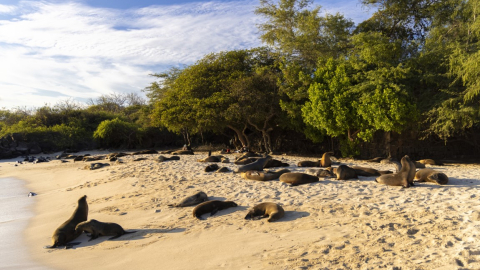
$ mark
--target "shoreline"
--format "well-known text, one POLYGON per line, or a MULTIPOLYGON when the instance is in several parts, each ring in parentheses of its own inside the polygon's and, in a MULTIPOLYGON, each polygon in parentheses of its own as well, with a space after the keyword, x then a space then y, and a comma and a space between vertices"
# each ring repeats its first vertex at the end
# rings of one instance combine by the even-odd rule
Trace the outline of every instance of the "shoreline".
MULTIPOLYGON (((131 156, 123 157, 125 163, 92 171, 83 169, 84 162, 25 164, 14 168, 11 162, 0 162, 1 174, 25 180, 29 191, 37 193, 33 218, 26 229, 25 236, 33 259, 50 268, 64 269, 97 269, 100 264, 105 269, 130 269, 134 267, 145 269, 249 269, 322 269, 326 268, 363 269, 400 267, 422 269, 480 268, 480 262, 477 237, 480 225, 480 165, 453 164, 429 167, 446 173, 450 179, 449 185, 440 186, 429 183, 417 183, 414 187, 406 189, 381 185, 374 182, 375 177, 362 177, 347 182, 321 178, 319 182, 295 187, 276 181, 261 182, 242 179, 238 173, 207 173, 203 170, 208 163, 197 162, 206 153, 200 153, 192 156, 181 156, 179 161, 154 162, 158 154, 134 156, 145 160, 135 162, 131 156), (89 218, 118 223, 126 230, 138 231, 113 240, 103 237, 90 242, 85 234, 76 239, 82 243, 69 250, 46 250, 42 247, 49 244, 52 231, 72 214, 78 198, 87 194, 89 218), (172 208, 167 206, 197 191, 204 190, 211 199, 236 201, 238 207, 219 211, 216 215, 200 220, 192 218, 192 207, 172 208), (269 201, 281 204, 286 212, 285 217, 277 222, 249 221, 244 219, 247 210, 255 204, 269 201)), ((296 167, 297 161, 314 159, 310 157, 273 156, 288 163, 290 171, 301 172, 307 168, 296 167)), ((392 165, 342 159, 342 164, 374 167, 381 170, 392 169, 392 165)), ((234 169, 237 165, 227 163, 218 165, 234 169)))
POLYGON ((0 243, 0 254, 2 254, 2 269, 25 269, 44 270, 49 269, 32 259, 27 248, 28 243, 24 235, 30 221, 35 214, 33 210, 35 202, 34 197, 28 197, 28 192, 25 186, 26 182, 16 178, 8 178, 0 177, 0 183, 2 187, 0 191, 0 236, 2 240, 0 243))

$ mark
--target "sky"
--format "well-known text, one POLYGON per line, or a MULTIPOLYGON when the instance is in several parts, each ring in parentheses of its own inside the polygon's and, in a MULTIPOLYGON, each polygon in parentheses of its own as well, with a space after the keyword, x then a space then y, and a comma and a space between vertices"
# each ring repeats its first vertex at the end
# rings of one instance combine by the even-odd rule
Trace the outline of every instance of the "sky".
MULTIPOLYGON (((0 0, 0 109, 37 108, 45 105, 52 106, 66 100, 84 104, 101 96, 116 93, 137 93, 144 96, 142 90, 156 79, 149 74, 162 72, 172 67, 180 67, 193 64, 208 53, 257 47, 262 45, 256 25, 262 22, 262 18, 254 14, 254 10, 259 4, 259 0, 215 1, 167 0, 163 1, 141 0, 52 0, 34 1, 0 0)), ((363 8, 358 0, 329 0, 314 2, 323 7, 322 12, 332 14, 338 12, 358 23, 368 18, 373 11, 363 8)))

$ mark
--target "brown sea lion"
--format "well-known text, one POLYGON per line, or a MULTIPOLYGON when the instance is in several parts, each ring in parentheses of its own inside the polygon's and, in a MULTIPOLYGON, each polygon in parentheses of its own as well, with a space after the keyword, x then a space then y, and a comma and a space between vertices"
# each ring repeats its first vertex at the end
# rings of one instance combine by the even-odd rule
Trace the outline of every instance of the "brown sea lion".
POLYGON ((332 171, 331 170, 323 169, 309 169, 305 170, 305 173, 311 175, 319 177, 334 177, 334 175, 332 171))
POLYGON ((432 169, 422 169, 416 172, 414 180, 418 182, 430 182, 435 183, 440 185, 444 185, 448 183, 449 180, 447 175, 441 172, 436 171, 432 169))
POLYGON ((410 186, 410 182, 409 184, 408 179, 410 171, 410 162, 411 162, 410 158, 406 155, 401 159, 401 163, 402 167, 401 169, 398 173, 392 174, 386 174, 376 178, 375 181, 378 183, 393 186, 401 186, 405 188, 411 187, 410 186))
POLYGON ((235 161, 234 164, 239 165, 246 165, 254 162, 260 158, 257 157, 249 157, 251 158, 246 158, 238 160, 235 161))
POLYGON ((321 160, 317 160, 319 161, 301 161, 297 163, 297 166, 300 167, 321 167, 321 160))
POLYGON ((271 158, 271 156, 265 156, 267 157, 260 158, 256 161, 252 163, 245 165, 242 166, 234 170, 236 171, 233 172, 239 173, 248 171, 253 170, 258 171, 262 171, 265 165, 271 158))
POLYGON ((418 169, 426 168, 425 164, 421 163, 417 161, 415 163, 415 167, 418 169))
POLYGON ((431 165, 443 165, 443 163, 441 163, 432 159, 424 159, 417 161, 422 164, 431 165))
POLYGON ((199 192, 184 199, 179 203, 177 204, 171 204, 167 206, 176 207, 183 207, 196 205, 203 202, 208 201, 208 197, 206 193, 202 191, 199 191, 199 192))
POLYGON ((332 163, 331 158, 331 153, 329 152, 325 152, 327 153, 324 153, 320 162, 320 166, 323 167, 331 167, 332 163))
POLYGON ((352 168, 351 168, 346 165, 341 165, 334 169, 334 171, 337 177, 337 180, 348 180, 354 178, 358 178, 356 171, 352 168))
POLYGON ((269 160, 265 165, 264 168, 282 167, 287 167, 290 165, 287 163, 285 163, 279 160, 273 159, 269 160))
POLYGON ((206 172, 210 172, 215 171, 219 169, 219 166, 216 164, 210 164, 212 165, 208 165, 205 169, 204 171, 206 172))
POLYGON ((111 153, 106 155, 105 159, 110 159, 111 157, 115 157, 117 158, 125 156, 126 156, 130 155, 122 152, 114 152, 116 153, 111 153))
POLYGON ((203 159, 197 159, 197 162, 221 162, 224 157, 222 156, 209 156, 203 159))
POLYGON ((194 154, 193 150, 178 150, 170 153, 173 155, 194 155, 194 154))
POLYGON ((130 155, 134 155, 147 154, 158 154, 158 152, 156 150, 152 149, 148 150, 144 150, 131 153, 130 155))
POLYGON ((281 169, 283 170, 275 171, 262 172, 256 171, 252 171, 242 172, 241 175, 242 178, 250 180, 263 181, 267 181, 271 180, 278 179, 282 174, 290 172, 288 169, 281 169))
POLYGON ((43 248, 55 248, 60 246, 64 246, 67 248, 71 247, 72 243, 68 244, 79 236, 81 232, 80 233, 75 231, 75 227, 76 227, 78 223, 82 222, 87 220, 88 216, 88 205, 86 200, 87 196, 85 195, 78 199, 77 206, 73 213, 71 217, 59 226, 54 232, 52 236, 52 246, 46 246, 43 248))
POLYGON ((162 162, 172 160, 180 160, 180 157, 178 156, 172 156, 169 158, 162 155, 161 155, 156 158, 158 159, 154 159, 158 162, 162 162))
POLYGON ((381 157, 376 157, 368 160, 366 161, 368 162, 373 162, 378 163, 385 158, 381 157))
POLYGON ((283 217, 285 213, 284 209, 279 205, 275 203, 268 202, 264 202, 257 205, 250 209, 248 213, 245 217, 245 219, 249 219, 256 220, 263 218, 269 217, 268 222, 272 222, 277 220, 283 217))
POLYGON ((278 179, 282 182, 291 184, 293 186, 310 183, 316 182, 320 181, 318 177, 303 173, 283 173, 278 179))
POLYGON ((201 220, 202 218, 201 217, 203 214, 210 213, 210 216, 212 216, 220 210, 226 209, 232 207, 236 207, 238 206, 235 202, 231 201, 222 201, 214 200, 212 201, 207 201, 200 204, 196 206, 193 210, 193 217, 201 220))
POLYGON ((92 220, 82 222, 77 225, 75 229, 75 233, 79 233, 86 232, 91 233, 89 241, 93 240, 101 236, 113 236, 109 240, 117 238, 125 234, 134 233, 137 231, 125 231, 119 224, 115 223, 100 222, 94 219, 90 219, 92 220))
POLYGON ((369 177, 370 176, 379 176, 385 174, 390 174, 394 172, 390 171, 379 171, 375 169, 367 167, 353 166, 352 168, 355 170, 358 176, 365 176, 369 177))
POLYGON ((410 159, 409 160, 409 172, 407 180, 410 185, 410 186, 414 186, 414 180, 416 172, 416 169, 415 162, 410 159))
POLYGON ((102 168, 108 166, 110 166, 110 164, 106 163, 92 163, 88 165, 83 166, 85 170, 94 170, 102 168))

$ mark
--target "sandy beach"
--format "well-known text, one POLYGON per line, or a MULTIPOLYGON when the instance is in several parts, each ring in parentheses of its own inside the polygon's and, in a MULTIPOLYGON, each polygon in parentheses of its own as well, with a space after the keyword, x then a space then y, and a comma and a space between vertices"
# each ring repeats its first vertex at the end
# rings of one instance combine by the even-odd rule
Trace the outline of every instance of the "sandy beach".
MULTIPOLYGON (((407 189, 382 185, 374 182, 375 177, 361 177, 357 180, 339 181, 332 178, 320 178, 320 182, 293 187, 278 181, 260 182, 242 179, 239 174, 204 172, 204 168, 209 164, 196 161, 206 157, 206 152, 182 157, 177 161, 156 162, 157 154, 122 157, 123 163, 95 170, 84 170, 85 163, 72 161, 65 163, 55 160, 47 163, 14 165, 14 160, 0 161, 0 178, 13 177, 26 181, 28 190, 36 192, 34 212, 24 233, 25 247, 33 260, 42 266, 54 269, 220 269, 480 269, 480 250, 478 236, 480 232, 480 165, 448 164, 444 166, 426 166, 447 174, 450 180, 448 185, 442 186, 430 183, 419 183, 407 189), (77 239, 81 244, 71 249, 43 249, 44 245, 50 245, 52 232, 71 215, 79 197, 87 195, 90 219, 119 223, 124 229, 138 231, 113 240, 101 237, 92 241, 84 234, 77 239), (191 216, 193 207, 173 208, 167 205, 175 203, 199 190, 206 192, 210 199, 235 201, 239 206, 220 211, 214 216, 199 221, 191 216), (265 220, 244 220, 247 210, 260 202, 273 202, 281 204, 287 213, 280 221, 270 223, 265 220), (147 160, 132 161, 140 156, 147 160)), ((279 155, 273 157, 289 164, 288 170, 302 172, 307 169, 295 166, 301 160, 315 160, 321 157, 299 157, 279 155)), ((366 166, 381 170, 394 170, 394 165, 352 160, 339 160, 340 164, 366 166)), ((218 165, 234 169, 239 166, 232 163, 218 165)), ((229 160, 235 160, 232 153, 229 160)))

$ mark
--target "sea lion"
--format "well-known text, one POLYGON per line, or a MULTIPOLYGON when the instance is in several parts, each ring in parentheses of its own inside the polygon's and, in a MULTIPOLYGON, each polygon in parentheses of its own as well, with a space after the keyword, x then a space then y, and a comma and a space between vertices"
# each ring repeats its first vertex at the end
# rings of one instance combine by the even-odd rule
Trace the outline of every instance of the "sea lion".
POLYGON ((173 155, 194 155, 194 154, 193 150, 178 150, 170 153, 173 155))
POLYGON ((426 168, 425 164, 421 163, 417 161, 415 161, 415 167, 418 169, 426 168))
POLYGON ((116 153, 111 153, 106 155, 105 159, 109 159, 113 157, 119 158, 120 157, 126 156, 130 155, 122 152, 114 152, 116 153))
POLYGON ((449 180, 447 175, 441 172, 436 171, 432 169, 422 169, 416 172, 414 180, 418 182, 430 182, 435 183, 440 185, 444 185, 448 183, 449 180))
POLYGON ((257 171, 262 171, 265 165, 271 158, 271 156, 265 156, 267 157, 260 158, 256 161, 252 163, 245 165, 242 166, 234 170, 236 171, 233 172, 239 173, 248 171, 252 170, 257 171))
POLYGON ((75 229, 75 232, 80 234, 85 231, 91 234, 89 241, 96 239, 99 236, 113 236, 109 240, 117 238, 125 234, 134 233, 137 231, 125 231, 119 224, 115 223, 100 222, 94 219, 90 219, 92 220, 82 222, 77 225, 75 229))
POLYGON ((234 164, 239 165, 246 165, 254 162, 258 160, 260 158, 256 157, 249 157, 251 158, 246 158, 238 160, 235 161, 234 164))
POLYGON ((148 150, 144 150, 131 153, 130 155, 134 155, 147 154, 158 154, 158 152, 156 150, 152 149, 148 150))
POLYGON ((357 178, 358 180, 358 177, 355 169, 351 168, 346 165, 341 165, 334 169, 334 171, 337 177, 337 180, 348 180, 353 178, 357 178))
POLYGON ((424 159, 417 161, 422 164, 431 165, 440 165, 440 166, 444 164, 442 163, 441 163, 432 159, 424 159))
POLYGON ((411 187, 410 186, 410 182, 409 184, 408 179, 410 171, 410 162, 411 162, 410 158, 406 155, 401 159, 401 163, 402 167, 401 169, 398 173, 392 174, 386 174, 376 178, 375 181, 378 183, 393 186, 401 186, 405 188, 411 187))
POLYGON ((203 159, 198 159, 197 162, 221 162, 224 157, 222 156, 209 156, 203 159))
POLYGON ((415 179, 416 169, 415 162, 410 159, 408 159, 409 161, 409 172, 407 180, 410 185, 410 186, 414 186, 414 177, 415 179))
POLYGON ((110 164, 106 163, 92 163, 89 165, 85 165, 84 168, 86 170, 93 170, 102 168, 106 166, 110 166, 110 164))
POLYGON ((379 171, 375 169, 367 167, 353 166, 352 168, 355 170, 358 176, 368 176, 366 177, 375 176, 379 176, 385 174, 390 174, 394 172, 390 171, 379 171))
POLYGON ((381 157, 376 157, 368 160, 366 161, 368 162, 373 162, 378 163, 385 158, 381 157))
POLYGON ((73 245, 68 243, 75 239, 81 234, 75 230, 76 226, 81 222, 86 221, 88 217, 88 205, 86 200, 87 196, 85 195, 78 199, 77 206, 74 211, 71 217, 59 226, 54 232, 52 236, 52 246, 46 246, 43 248, 55 248, 61 246, 65 246, 67 249, 73 245))
POLYGON ((212 165, 208 165, 205 169, 204 171, 206 172, 210 172, 215 171, 219 169, 219 166, 216 164, 210 164, 212 165))
POLYGON ((193 217, 202 220, 201 216, 206 213, 210 213, 210 216, 212 216, 220 210, 226 209, 232 207, 236 207, 238 206, 235 202, 231 201, 222 201, 215 200, 211 201, 207 201, 200 204, 196 206, 193 210, 193 217))
POLYGON ((331 167, 332 164, 330 152, 325 152, 322 157, 321 161, 320 162, 320 166, 323 167, 331 167))
POLYGON ((263 181, 267 181, 277 179, 283 174, 291 171, 287 169, 281 169, 283 170, 275 171, 262 172, 256 171, 252 171, 242 172, 241 175, 242 178, 250 180, 263 181))
POLYGON ((154 159, 156 160, 154 161, 161 162, 172 160, 180 160, 180 157, 178 156, 172 156, 169 158, 162 155, 161 155, 156 158, 158 159, 154 159))
POLYGON ((265 164, 264 168, 268 168, 281 167, 287 167, 290 165, 287 163, 285 163, 279 160, 275 159, 271 159, 265 164))
POLYGON ((318 167, 322 166, 319 164, 321 164, 321 160, 317 160, 319 161, 301 161, 297 163, 297 166, 300 167, 318 167))
POLYGON ((245 219, 250 219, 255 220, 263 218, 269 217, 268 222, 272 222, 277 220, 283 217, 285 213, 284 209, 279 205, 275 203, 268 202, 264 202, 257 205, 250 209, 248 213, 245 217, 245 219))
POLYGON ((317 182, 319 181, 319 178, 315 176, 310 175, 303 173, 284 173, 278 178, 282 182, 291 184, 293 186, 310 183, 317 182))
POLYGON ((167 206, 176 207, 183 207, 196 205, 203 202, 208 201, 208 197, 206 193, 202 191, 200 191, 195 194, 185 198, 180 203, 176 204, 171 204, 167 206))

